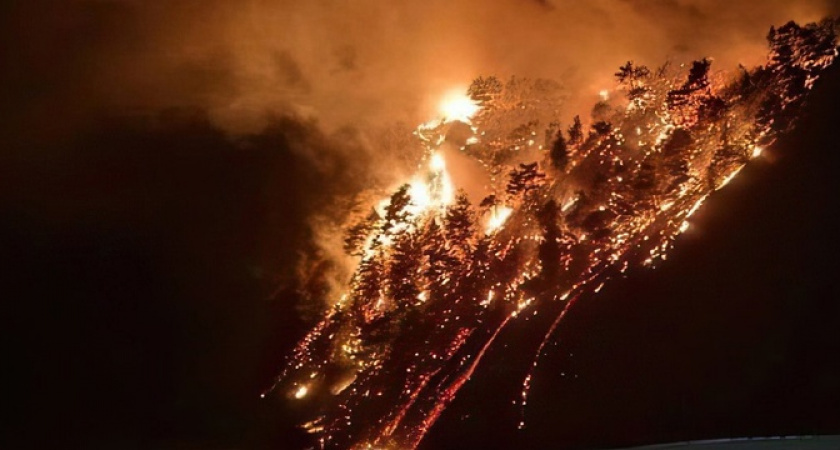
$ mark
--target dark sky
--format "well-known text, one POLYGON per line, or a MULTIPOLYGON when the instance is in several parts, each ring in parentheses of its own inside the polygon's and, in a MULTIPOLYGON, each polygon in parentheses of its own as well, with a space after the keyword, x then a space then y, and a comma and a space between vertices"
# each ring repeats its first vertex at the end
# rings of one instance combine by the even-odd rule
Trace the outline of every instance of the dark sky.
MULTIPOLYGON (((115 74, 108 87, 96 86, 106 55, 145 51, 147 25, 110 2, 87 2, 99 5, 80 22, 71 8, 38 20, 21 20, 38 12, 38 4, 4 9, 0 121, 0 277, 3 303, 6 407, 11 413, 1 447, 26 448, 224 449, 299 448, 307 442, 293 426, 304 411, 280 400, 259 400, 259 393, 279 370, 285 353, 305 329, 294 290, 294 266, 311 235, 306 219, 314 212, 336 208, 335 196, 353 189, 369 157, 352 132, 326 133, 314 121, 269 116, 260 132, 230 134, 207 105, 207 97, 238 85, 217 62, 170 69, 180 80, 166 88, 190 93, 172 104, 154 101, 138 109, 109 103, 123 81, 140 98, 151 91, 115 74)), ((539 367, 528 410, 528 428, 517 432, 519 387, 538 328, 547 317, 514 326, 471 381, 424 442, 424 448, 589 448, 726 436, 840 433, 840 295, 834 263, 838 242, 840 71, 834 68, 819 86, 797 129, 708 201, 667 261, 654 271, 638 271, 577 304, 539 367)))

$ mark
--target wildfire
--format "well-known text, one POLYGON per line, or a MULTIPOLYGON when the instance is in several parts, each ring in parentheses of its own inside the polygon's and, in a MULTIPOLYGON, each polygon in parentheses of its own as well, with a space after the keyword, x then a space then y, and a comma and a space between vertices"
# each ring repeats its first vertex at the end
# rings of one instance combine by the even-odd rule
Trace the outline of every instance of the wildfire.
MULTIPOLYGON (((555 129, 559 107, 536 95, 552 84, 542 81, 539 89, 520 81, 503 84, 493 77, 476 79, 467 94, 448 94, 441 103, 442 118, 419 126, 414 134, 425 148, 424 163, 413 178, 377 204, 363 221, 348 225, 345 250, 359 262, 345 293, 298 345, 277 383, 291 382, 291 396, 300 400, 320 388, 329 389, 332 399, 306 428, 317 435, 322 448, 414 448, 448 405, 505 326, 531 310, 556 317, 536 351, 531 371, 559 322, 583 293, 597 293, 610 279, 635 266, 651 266, 665 258, 676 237, 690 228, 688 220, 712 193, 730 182, 750 159, 759 157, 777 133, 775 118, 796 110, 821 71, 831 64, 838 52, 825 52, 827 44, 837 46, 833 27, 826 24, 804 27, 789 24, 770 32, 771 58, 767 66, 749 72, 747 81, 727 86, 709 77, 709 60, 696 61, 687 75, 668 65, 657 71, 627 63, 618 74, 619 89, 600 92, 601 102, 625 92, 629 108, 610 108, 614 116, 593 124, 588 134, 578 118, 565 134, 555 129), (455 121, 469 124, 472 133, 462 151, 482 163, 493 177, 492 194, 476 206, 452 184, 442 148, 455 121), (523 164, 520 149, 534 146, 541 135, 554 137, 537 161, 523 164)), ((525 376, 520 405, 526 405, 533 375, 525 376)))

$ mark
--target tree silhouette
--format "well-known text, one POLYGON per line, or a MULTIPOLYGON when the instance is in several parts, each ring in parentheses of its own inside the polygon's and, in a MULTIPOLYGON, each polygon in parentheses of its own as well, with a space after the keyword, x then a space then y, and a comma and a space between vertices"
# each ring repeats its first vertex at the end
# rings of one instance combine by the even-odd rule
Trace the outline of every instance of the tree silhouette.
POLYGON ((444 233, 447 240, 447 244, 451 251, 451 255, 462 261, 468 256, 472 249, 475 232, 475 213, 467 196, 464 191, 459 191, 456 197, 454 204, 448 208, 444 219, 444 233))
POLYGON ((573 123, 570 127, 568 131, 569 138, 568 141, 568 145, 574 149, 578 149, 582 145, 585 138, 581 121, 579 115, 576 115, 573 120, 573 123))
POLYGON ((562 171, 567 167, 569 156, 568 146, 561 130, 558 130, 556 137, 553 143, 549 154, 552 167, 560 171, 562 171))
POLYGON ((405 232, 400 234, 394 243, 390 255, 387 271, 387 280, 389 293, 398 308, 403 308, 417 303, 420 290, 418 283, 418 276, 421 272, 422 256, 422 248, 416 232, 405 232))
POLYGON ((344 244, 343 248, 347 254, 355 256, 361 256, 364 252, 364 245, 367 239, 373 231, 380 217, 374 208, 368 215, 347 229, 345 233, 344 244))

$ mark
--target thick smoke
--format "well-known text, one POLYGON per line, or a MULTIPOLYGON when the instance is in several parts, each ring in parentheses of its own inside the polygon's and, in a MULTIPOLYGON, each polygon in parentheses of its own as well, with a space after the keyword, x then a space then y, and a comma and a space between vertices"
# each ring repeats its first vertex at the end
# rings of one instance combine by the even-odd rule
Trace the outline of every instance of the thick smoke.
MULTIPOLYGON (((20 40, 6 49, 14 63, 7 76, 19 84, 40 85, 53 99, 72 100, 73 111, 92 108, 151 109, 186 106, 206 108, 220 125, 230 131, 258 130, 265 124, 267 112, 313 116, 329 129, 402 120, 411 124, 429 119, 440 95, 453 88, 464 87, 478 74, 512 75, 561 79, 572 92, 590 96, 611 83, 611 72, 627 59, 658 66, 667 56, 679 60, 713 56, 720 68, 760 62, 768 26, 794 20, 802 23, 840 12, 836 0, 785 1, 667 0, 598 0, 583 2, 552 0, 451 1, 437 0, 399 2, 361 1, 272 1, 214 2, 183 0, 161 4, 126 0, 55 2, 48 7, 33 1, 10 10, 6 32, 20 40)), ((43 95, 30 99, 30 107, 43 105, 43 95)))
MULTIPOLYGON (((329 190, 355 195, 362 185, 386 188, 402 179, 414 162, 408 129, 435 116, 439 97, 453 89, 464 89, 477 74, 561 79, 568 93, 565 118, 585 109, 602 89, 612 86, 612 72, 627 59, 655 66, 668 58, 680 61, 711 55, 720 69, 759 63, 765 44, 763 38, 769 26, 792 20, 807 22, 840 12, 837 2, 828 0, 741 2, 722 0, 598 0, 583 2, 552 0, 448 1, 273 1, 213 2, 186 0, 163 3, 104 1, 28 2, 6 10, 4 58, 12 63, 1 79, 12 101, 4 102, 5 130, 37 143, 47 139, 67 139, 107 116, 157 115, 162 110, 199 110, 232 139, 263 133, 280 119, 307 124, 293 131, 312 130, 318 145, 300 134, 286 150, 311 160, 329 185, 338 164, 349 174, 329 190)), ((341 208, 316 212, 333 218, 341 208)), ((319 226, 316 234, 332 228, 319 226)))

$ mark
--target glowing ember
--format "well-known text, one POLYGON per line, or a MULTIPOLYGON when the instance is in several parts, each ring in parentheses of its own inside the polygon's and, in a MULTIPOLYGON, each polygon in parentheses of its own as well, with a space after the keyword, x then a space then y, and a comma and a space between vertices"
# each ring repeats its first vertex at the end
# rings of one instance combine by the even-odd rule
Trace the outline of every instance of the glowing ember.
POLYGON ((308 387, 304 385, 305 386, 300 386, 294 393, 294 397, 297 399, 301 399, 305 397, 307 395, 308 391, 308 387))
POLYGON ((482 306, 486 306, 490 304, 493 300, 495 295, 495 293, 493 290, 489 290, 486 299, 482 302, 482 306))
POLYGON ((610 96, 609 90, 605 89, 600 91, 599 92, 599 97, 602 102, 605 102, 609 100, 610 96))

